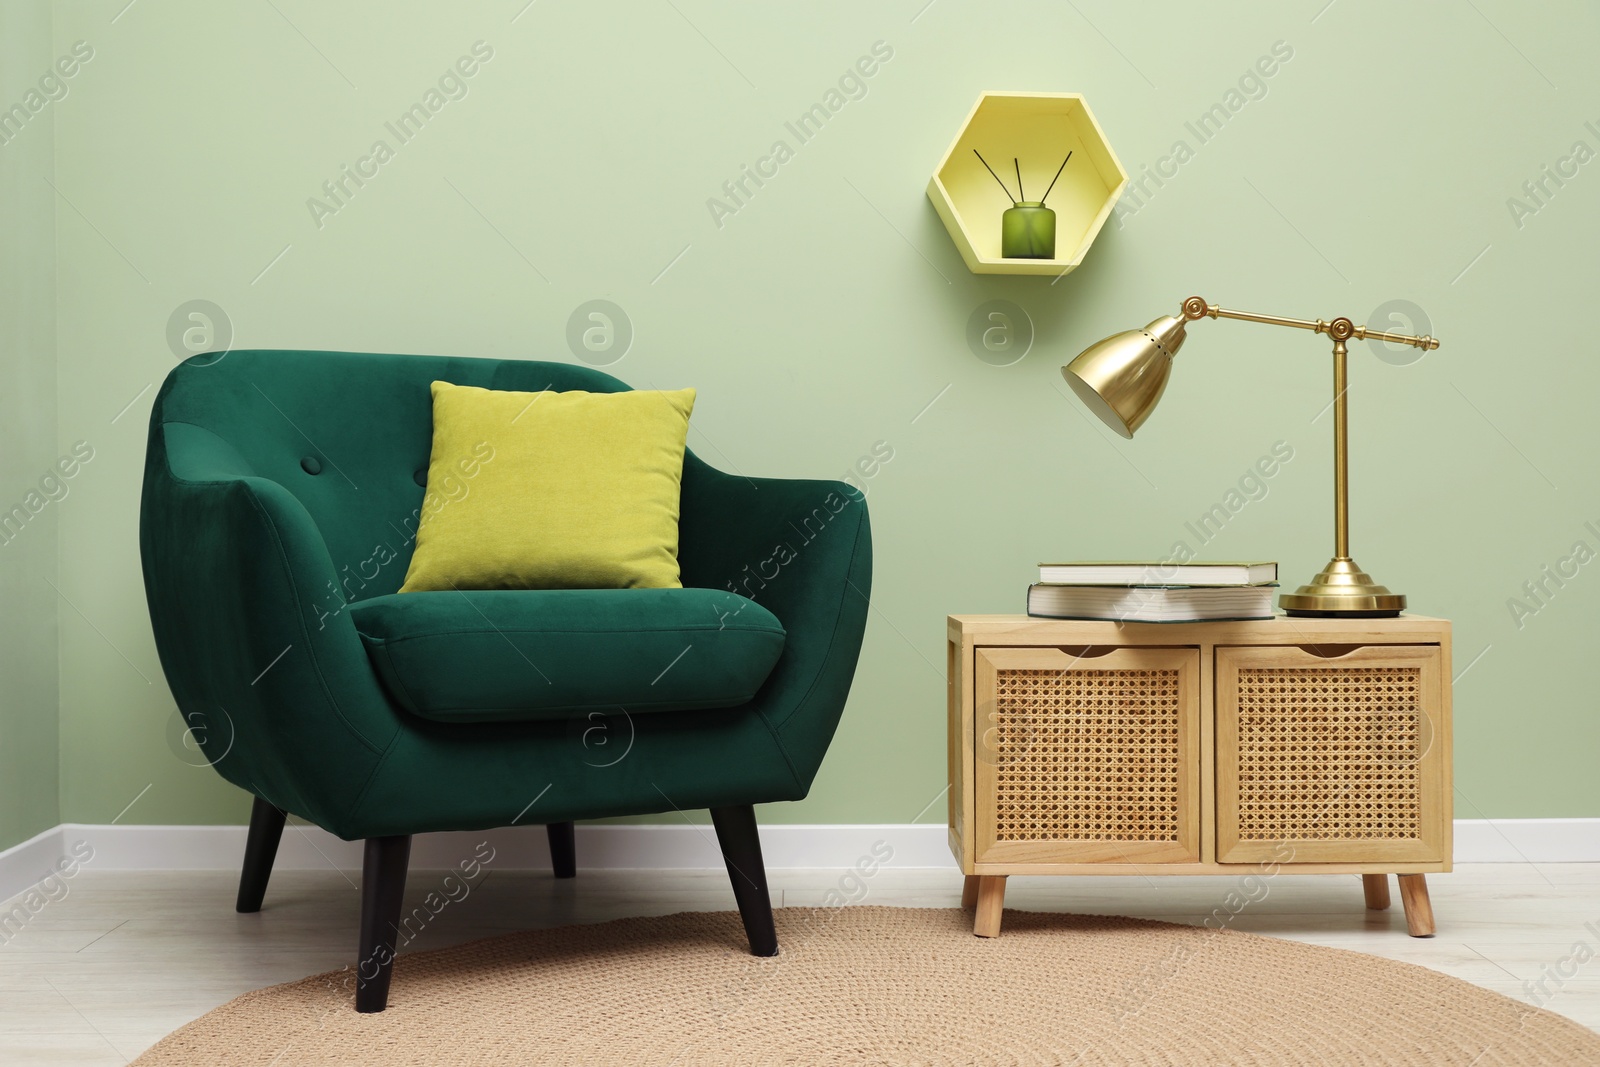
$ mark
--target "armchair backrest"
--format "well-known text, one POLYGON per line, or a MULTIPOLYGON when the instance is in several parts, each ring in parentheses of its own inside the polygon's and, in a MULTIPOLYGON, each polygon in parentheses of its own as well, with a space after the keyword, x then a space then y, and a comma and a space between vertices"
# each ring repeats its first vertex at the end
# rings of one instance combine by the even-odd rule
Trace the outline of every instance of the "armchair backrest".
POLYGON ((407 572, 426 483, 432 437, 431 381, 440 380, 492 389, 622 391, 630 386, 599 371, 571 364, 516 360, 307 351, 251 351, 193 357, 171 373, 155 403, 151 432, 164 434, 165 449, 152 449, 152 459, 164 453, 177 477, 203 481, 207 466, 218 463, 281 484, 304 505, 325 541, 346 601, 396 592, 407 572))

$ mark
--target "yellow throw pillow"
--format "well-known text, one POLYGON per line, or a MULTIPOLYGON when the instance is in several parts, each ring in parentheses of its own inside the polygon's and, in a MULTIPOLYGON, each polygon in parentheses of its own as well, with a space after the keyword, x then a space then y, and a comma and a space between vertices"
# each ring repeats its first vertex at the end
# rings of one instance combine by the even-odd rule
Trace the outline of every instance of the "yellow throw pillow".
POLYGON ((682 469, 688 422, 696 395, 694 389, 607 393, 498 391, 433 381, 433 434, 429 476, 413 554, 401 592, 454 589, 680 588, 677 552, 682 469))

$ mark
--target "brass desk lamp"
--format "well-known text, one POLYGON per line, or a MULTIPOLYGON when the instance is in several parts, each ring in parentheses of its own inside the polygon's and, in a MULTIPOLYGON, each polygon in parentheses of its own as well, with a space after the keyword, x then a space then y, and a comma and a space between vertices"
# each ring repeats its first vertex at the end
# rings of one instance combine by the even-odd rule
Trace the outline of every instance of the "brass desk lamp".
POLYGON ((1191 296, 1181 304, 1181 317, 1163 316, 1140 330, 1119 333, 1093 344, 1062 369, 1061 373, 1087 407, 1120 436, 1131 439, 1161 398, 1171 371, 1172 360, 1185 340, 1187 323, 1204 317, 1233 319, 1310 330, 1333 338, 1334 372, 1335 550, 1333 560, 1308 583, 1279 598, 1279 605, 1292 617, 1393 617, 1406 608, 1406 598, 1377 583, 1350 558, 1348 542, 1347 339, 1369 338, 1431 350, 1440 347, 1437 338, 1370 330, 1343 317, 1328 322, 1279 317, 1225 309, 1191 296))

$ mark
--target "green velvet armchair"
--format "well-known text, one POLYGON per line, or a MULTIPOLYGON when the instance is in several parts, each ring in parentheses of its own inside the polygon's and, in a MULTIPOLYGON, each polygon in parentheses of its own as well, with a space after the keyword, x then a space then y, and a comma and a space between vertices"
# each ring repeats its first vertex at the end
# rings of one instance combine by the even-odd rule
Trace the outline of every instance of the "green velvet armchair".
POLYGON ((434 592, 401 594, 429 469, 432 380, 497 389, 621 391, 624 383, 589 368, 546 362, 297 351, 242 351, 193 357, 171 372, 154 403, 143 486, 140 538, 147 599, 162 667, 178 705, 219 774, 255 797, 237 909, 260 909, 287 813, 349 840, 365 839, 356 1010, 382 1011, 387 995, 412 834, 545 824, 557 877, 575 874, 573 820, 709 808, 753 954, 774 955, 777 947, 752 805, 805 797, 844 708, 862 640, 871 576, 870 530, 864 497, 844 483, 728 476, 687 453, 682 478, 679 558, 684 589, 434 592))

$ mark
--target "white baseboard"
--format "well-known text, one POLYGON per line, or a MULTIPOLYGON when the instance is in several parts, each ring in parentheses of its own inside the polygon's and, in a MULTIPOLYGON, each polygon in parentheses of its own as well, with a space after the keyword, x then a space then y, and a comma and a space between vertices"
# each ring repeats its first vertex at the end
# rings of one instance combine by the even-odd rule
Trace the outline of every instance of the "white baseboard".
MULTIPOLYGON (((0 853, 0 901, 36 884, 71 847, 82 841, 94 852, 81 866, 91 870, 237 870, 243 857, 245 826, 199 826, 63 824, 0 853)), ((871 855, 882 866, 901 868, 953 868, 944 824, 768 824, 760 830, 768 868, 844 869, 871 855), (893 851, 884 861, 884 845, 893 851)), ((1455 863, 1533 863, 1600 862, 1600 819, 1457 820, 1455 824, 1455 863)), ((656 825, 579 825, 576 848, 581 867, 697 870, 723 867, 710 826, 656 825)), ((488 839, 496 849, 496 869, 548 869, 549 854, 542 826, 419 835, 413 844, 412 869, 450 869, 473 855, 478 843, 488 839)), ((291 823, 284 834, 275 869, 361 869, 362 843, 345 842, 316 827, 291 823)))
POLYGON ((64 856, 63 826, 57 826, 0 852, 0 900, 5 900, 36 884, 53 871, 55 863, 64 856))
POLYGON ((1456 863, 1520 863, 1600 862, 1600 818, 1553 818, 1552 819, 1456 820, 1454 824, 1454 854, 1456 863))
MULTIPOLYGON (((879 864, 904 868, 953 867, 945 826, 926 824, 769 824, 760 829, 767 867, 841 869, 852 866, 864 856, 877 858, 879 864), (893 849, 892 859, 883 862, 880 841, 893 849)), ((92 870, 193 870, 238 868, 243 856, 247 828, 240 826, 89 825, 67 824, 57 828, 64 846, 83 839, 94 851, 92 870)), ((578 865, 588 868, 722 870, 723 861, 711 826, 681 824, 579 825, 576 829, 578 865)), ((542 825, 473 832, 449 832, 418 835, 412 844, 412 869, 446 869, 472 857, 479 843, 488 840, 496 850, 496 869, 549 869, 547 837, 542 825)), ((343 841, 319 828, 290 821, 282 839, 274 869, 361 869, 363 843, 343 841)))

